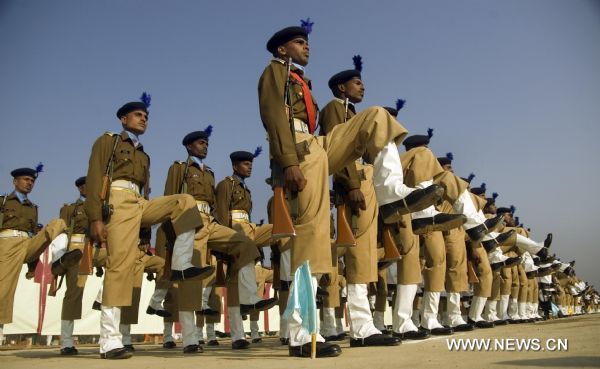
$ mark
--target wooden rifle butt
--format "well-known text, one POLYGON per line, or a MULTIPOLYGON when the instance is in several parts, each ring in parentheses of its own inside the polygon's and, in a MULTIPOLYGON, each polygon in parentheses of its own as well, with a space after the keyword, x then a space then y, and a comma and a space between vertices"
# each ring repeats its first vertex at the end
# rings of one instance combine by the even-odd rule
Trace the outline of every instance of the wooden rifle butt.
POLYGON ((78 274, 83 275, 91 275, 93 271, 93 248, 92 241, 86 237, 85 242, 83 249, 83 254, 80 262, 78 274))
POLYGON ((468 282, 471 283, 479 283, 479 280, 475 272, 475 270, 473 264, 469 259, 467 262, 467 268, 468 282))
POLYGON ((222 259, 218 259, 217 262, 216 270, 215 285, 217 287, 225 287, 226 283, 226 278, 224 268, 224 262, 222 259))
POLYGON ((100 200, 104 201, 107 199, 109 184, 109 177, 108 175, 104 175, 102 178, 102 185, 100 193, 100 200))
POLYGON ((356 246, 356 239, 354 235, 353 231, 348 220, 345 203, 341 203, 336 206, 337 214, 337 237, 335 243, 336 247, 351 247, 356 246))
POLYGON ((283 187, 274 187, 273 208, 273 221, 272 238, 277 239, 295 236, 296 234, 284 194, 283 187))
POLYGON ((392 234, 391 226, 384 226, 383 233, 384 256, 381 261, 387 262, 392 261, 397 261, 402 259, 397 247, 396 243, 392 234))

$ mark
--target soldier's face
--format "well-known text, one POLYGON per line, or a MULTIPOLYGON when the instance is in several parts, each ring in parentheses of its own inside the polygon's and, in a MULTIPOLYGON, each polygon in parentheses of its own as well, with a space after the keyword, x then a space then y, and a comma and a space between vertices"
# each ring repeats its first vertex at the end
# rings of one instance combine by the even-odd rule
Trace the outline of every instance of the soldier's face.
POLYGON ((84 184, 80 186, 78 186, 78 190, 79 190, 81 196, 86 197, 86 185, 84 184))
POLYGON ((144 133, 147 127, 148 116, 147 113, 141 110, 135 110, 120 118, 124 129, 137 135, 140 135, 144 133))
POLYGON ((365 88, 363 83, 361 79, 356 76, 349 81, 339 86, 340 90, 350 102, 355 103, 353 104, 359 103, 363 100, 364 96, 365 88))
POLYGON ((285 60, 289 59, 291 56, 292 61, 302 66, 307 66, 309 59, 309 45, 308 40, 301 37, 298 37, 278 47, 278 52, 281 58, 285 60))
POLYGON ((233 164, 234 173, 235 171, 239 176, 243 178, 247 178, 251 176, 252 170, 252 161, 241 161, 233 164))
POLYGON ((15 190, 24 194, 29 194, 32 190, 34 186, 35 180, 35 178, 30 176, 20 176, 18 177, 13 179, 13 183, 15 188, 15 190))
POLYGON ((201 159, 203 159, 207 157, 209 142, 208 144, 208 140, 204 139, 199 139, 186 146, 186 147, 191 155, 197 157, 201 159))
POLYGON ((446 171, 454 173, 453 169, 451 164, 447 164, 442 166, 443 170, 446 171))

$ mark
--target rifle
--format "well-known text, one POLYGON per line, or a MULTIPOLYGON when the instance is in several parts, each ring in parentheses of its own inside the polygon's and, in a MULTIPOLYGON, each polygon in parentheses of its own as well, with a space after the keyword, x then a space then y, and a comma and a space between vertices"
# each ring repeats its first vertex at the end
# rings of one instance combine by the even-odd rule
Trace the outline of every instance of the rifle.
POLYGON ((471 283, 479 283, 479 280, 475 272, 473 264, 469 259, 467 262, 467 268, 468 282, 471 283))
POLYGON ((381 261, 385 262, 396 261, 403 259, 398 251, 396 243, 392 234, 392 226, 385 225, 383 229, 383 236, 384 256, 381 261))
POLYGON ((0 229, 1 229, 3 225, 4 211, 5 207, 6 199, 8 195, 5 193, 3 197, 2 205, 0 207, 0 229))
MULTIPOLYGON (((295 236, 296 234, 293 224, 298 218, 298 196, 297 192, 288 193, 289 204, 291 208, 291 213, 284 194, 283 169, 275 160, 271 160, 272 180, 272 184, 274 193, 273 204, 273 223, 272 238, 276 239, 295 236)), ((287 60, 287 74, 284 92, 284 105, 288 119, 294 145, 296 141, 293 113, 293 107, 291 106, 290 87, 290 80, 292 59, 287 60)))
POLYGON ((114 155, 116 151, 118 143, 120 139, 120 135, 117 135, 114 140, 113 146, 111 151, 111 155, 108 162, 106 167, 105 172, 102 178, 102 185, 100 195, 100 199, 102 202, 102 219, 104 223, 108 223, 113 212, 113 206, 109 204, 109 190, 112 179, 113 172, 114 166, 114 155))
POLYGON ((335 192, 336 205, 337 217, 337 237, 335 243, 335 247, 351 247, 356 246, 356 239, 353 230, 350 226, 347 216, 346 210, 347 206, 338 188, 335 192))

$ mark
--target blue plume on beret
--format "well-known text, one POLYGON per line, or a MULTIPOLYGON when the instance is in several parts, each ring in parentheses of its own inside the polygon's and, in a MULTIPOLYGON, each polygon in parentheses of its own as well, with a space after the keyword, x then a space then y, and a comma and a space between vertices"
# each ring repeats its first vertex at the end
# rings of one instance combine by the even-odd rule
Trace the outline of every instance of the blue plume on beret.
POLYGON ((482 183, 480 187, 485 191, 486 189, 486 183, 482 183))
POLYGON ((305 29, 307 33, 308 34, 310 34, 312 32, 312 28, 314 24, 315 23, 310 21, 310 17, 309 16, 306 20, 302 20, 301 18, 301 27, 305 29))
POLYGON ((452 161, 453 160, 454 160, 453 154, 451 152, 447 152, 449 153, 446 153, 446 158, 452 161))
POLYGON ((151 95, 146 92, 143 92, 143 93, 140 98, 140 99, 144 105, 147 107, 145 108, 149 108, 151 104, 151 95))
POLYGON ((516 207, 513 205, 511 205, 510 208, 512 214, 514 214, 515 210, 516 212, 516 207))
POLYGON ((430 138, 434 135, 433 134, 434 129, 430 128, 428 128, 427 133, 429 138, 430 138))
POLYGON ((37 173, 43 172, 43 168, 44 166, 42 162, 39 162, 35 169, 37 173))
POLYGON ((212 125, 208 125, 204 130, 205 134, 206 132, 207 137, 210 137, 212 133, 213 129, 213 126, 212 125))
POLYGON ((262 146, 258 146, 255 150, 253 155, 255 159, 257 157, 261 154, 261 153, 263 149, 262 150, 262 146))
POLYGON ((406 100, 401 99, 397 99, 396 102, 396 110, 398 110, 398 111, 402 109, 406 102, 406 100))
POLYGON ((362 72, 362 58, 360 55, 356 55, 352 58, 356 70, 357 70, 360 72, 362 72))
POLYGON ((470 184, 471 182, 475 177, 475 174, 474 173, 470 173, 467 179, 470 184))
POLYGON ((500 195, 496 192, 493 192, 492 197, 494 200, 500 195))

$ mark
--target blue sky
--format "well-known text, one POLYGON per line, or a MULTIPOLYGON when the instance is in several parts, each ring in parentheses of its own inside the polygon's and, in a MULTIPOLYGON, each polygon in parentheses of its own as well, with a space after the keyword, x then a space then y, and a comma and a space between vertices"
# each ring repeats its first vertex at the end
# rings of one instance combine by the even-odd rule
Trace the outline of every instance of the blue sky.
MULTIPOLYGON (((80 1, 2 0, 0 4, 0 127, 3 133, 0 148, 0 193, 12 190, 10 171, 16 167, 46 164, 30 198, 40 206, 40 220, 45 222, 58 215, 59 206, 76 198, 75 179, 86 172, 90 149, 95 138, 107 130, 121 130, 114 113, 122 103, 137 99, 144 90, 153 95, 149 129, 141 139, 152 160, 152 196, 160 196, 169 164, 186 156, 180 140, 187 132, 215 125, 207 163, 214 169, 218 181, 231 172, 228 154, 236 150, 253 150, 258 144, 268 148, 258 112, 257 81, 270 56, 265 49, 266 40, 277 30, 309 16, 315 23, 311 37, 311 59, 307 71, 321 107, 332 98, 325 82, 338 71, 352 67, 352 55, 363 55, 366 96, 359 109, 372 105, 391 105, 398 97, 408 100, 398 118, 411 133, 425 133, 428 127, 436 129, 430 146, 437 155, 454 152, 456 172, 464 177, 474 171, 476 185, 486 182, 490 191, 499 192, 499 205, 515 205, 522 221, 532 229, 532 237, 543 241, 547 232, 554 232, 554 249, 566 260, 577 259, 579 275, 599 285, 600 273, 594 262, 600 259, 596 230, 600 202, 595 189, 599 181, 600 57, 600 1, 571 0, 343 1, 304 1, 289 8, 281 1, 221 1, 217 2, 137 0, 80 1)), ((256 160, 253 178, 249 182, 254 194, 254 220, 266 217, 268 158, 265 154, 256 160)))

